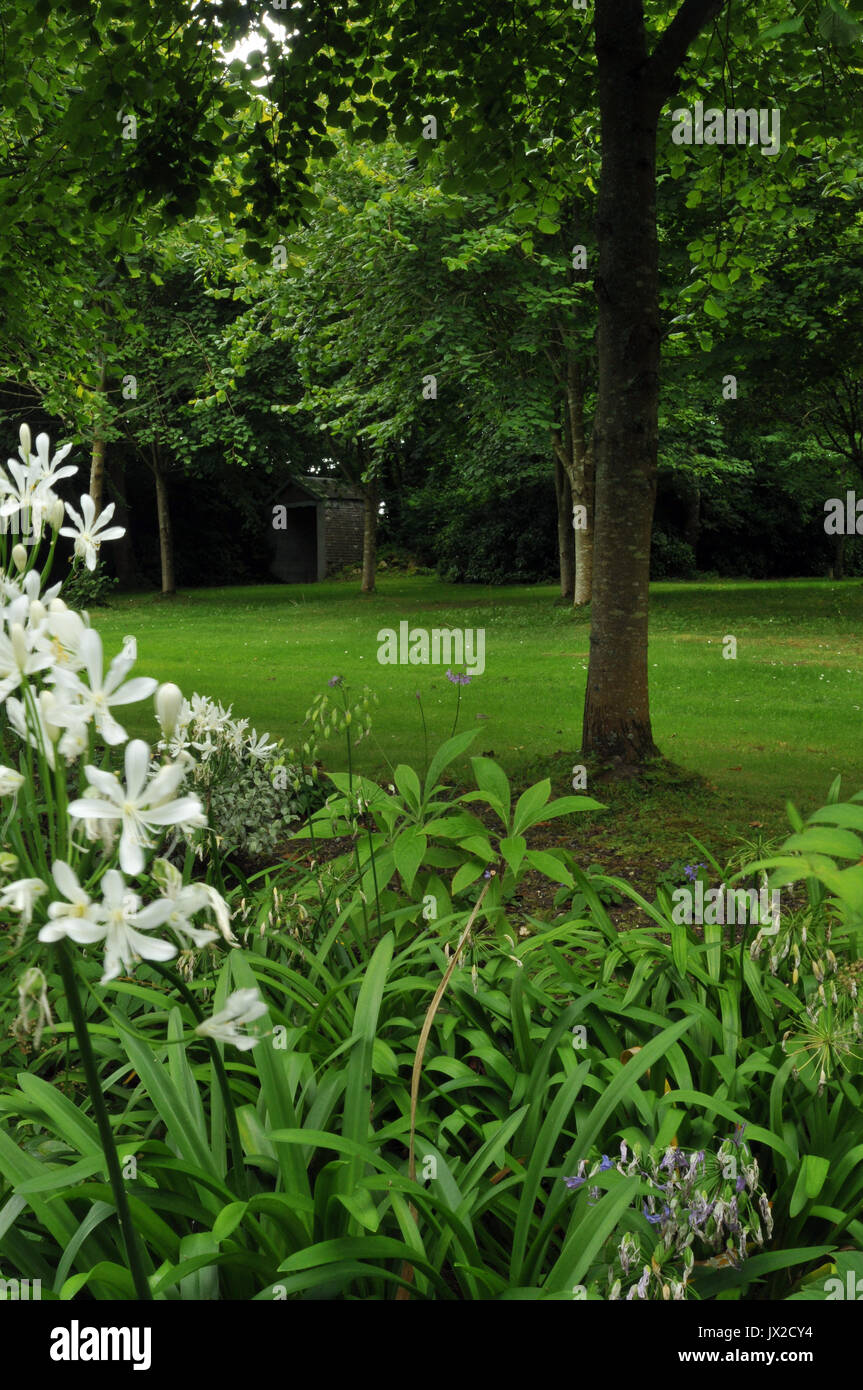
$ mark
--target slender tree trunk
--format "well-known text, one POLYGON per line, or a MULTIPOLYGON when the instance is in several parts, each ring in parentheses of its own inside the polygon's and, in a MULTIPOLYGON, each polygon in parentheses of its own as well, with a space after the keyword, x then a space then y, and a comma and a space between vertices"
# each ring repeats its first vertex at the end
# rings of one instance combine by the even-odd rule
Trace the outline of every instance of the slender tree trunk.
POLYGON ((174 556, 173 537, 167 483, 162 469, 157 446, 152 444, 152 464, 155 481, 157 513, 159 532, 162 590, 162 596, 173 596, 176 591, 174 565, 174 556))
POLYGON ((833 564, 831 572, 831 577, 836 580, 841 580, 844 576, 844 561, 847 538, 844 533, 837 533, 834 538, 834 549, 833 564))
POLYGON ((365 484, 364 497, 364 520, 362 574, 361 592, 370 594, 375 591, 379 490, 377 478, 372 478, 365 484))
POLYGON ((557 444, 552 438, 555 446, 554 461, 554 478, 557 509, 557 525, 560 589, 561 598, 571 602, 574 594, 575 580, 575 546, 572 522, 572 494, 568 474, 562 463, 558 452, 559 432, 555 432, 557 436, 557 444))
POLYGON ((579 366, 571 358, 567 365, 566 397, 571 466, 570 476, 573 504, 583 507, 585 512, 584 524, 575 529, 576 577, 573 605, 579 607, 592 601, 593 578, 595 512, 595 486, 593 441, 586 443, 584 416, 584 399, 583 382, 579 366))
POLYGON ((660 348, 656 211, 656 148, 659 114, 674 85, 675 74, 696 35, 722 8, 723 0, 684 0, 649 58, 641 0, 596 0, 595 25, 601 135, 601 178, 596 221, 599 255, 596 289, 598 304, 598 396, 593 435, 596 467, 595 544, 590 657, 583 727, 583 753, 636 765, 655 755, 649 708, 647 665, 650 545, 656 485, 660 348))
MULTIPOLYGON (((101 422, 97 420, 94 429, 91 458, 89 493, 94 503, 97 515, 102 510, 104 489, 106 443, 101 422)), ((104 394, 106 386, 106 367, 103 360, 100 365, 100 373, 98 390, 104 394)))

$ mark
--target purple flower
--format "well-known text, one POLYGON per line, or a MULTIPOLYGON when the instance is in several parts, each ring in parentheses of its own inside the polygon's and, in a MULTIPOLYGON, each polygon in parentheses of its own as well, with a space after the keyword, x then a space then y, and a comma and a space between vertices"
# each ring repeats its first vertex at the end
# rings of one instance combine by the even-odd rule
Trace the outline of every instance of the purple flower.
POLYGON ((658 1213, 651 1213, 648 1209, 646 1199, 643 1203, 643 1213, 647 1221, 651 1224, 658 1224, 671 1216, 671 1210, 668 1204, 664 1205, 662 1212, 658 1213))
POLYGON ((692 882, 698 877, 697 872, 699 868, 706 868, 707 866, 702 863, 695 865, 689 865, 685 866, 684 871, 686 875, 692 882))
POLYGON ((342 683, 342 677, 337 675, 328 680, 327 684, 330 687, 340 686, 342 683))
POLYGON ((469 685, 471 682, 471 677, 465 673, 454 673, 450 670, 447 670, 446 677, 451 683, 458 685, 469 685))
POLYGON ((689 1211, 689 1220, 690 1226, 696 1229, 703 1225, 713 1212, 715 1206, 715 1202, 709 1202, 700 1195, 694 1201, 689 1211))
POLYGON ((736 1182, 736 1187, 735 1189, 737 1193, 743 1192, 746 1186, 746 1181, 744 1175, 739 1175, 736 1182))
POLYGON ((731 1142, 739 1149, 743 1139, 744 1132, 747 1127, 747 1123, 745 1122, 742 1124, 736 1125, 734 1134, 731 1137, 731 1142))
POLYGON ((568 1188, 572 1190, 578 1188, 585 1183, 587 1177, 581 1176, 564 1176, 563 1180, 568 1188))
POLYGON ((602 1159, 598 1171, 601 1172, 607 1171, 614 1166, 611 1159, 606 1155, 602 1155, 602 1159))

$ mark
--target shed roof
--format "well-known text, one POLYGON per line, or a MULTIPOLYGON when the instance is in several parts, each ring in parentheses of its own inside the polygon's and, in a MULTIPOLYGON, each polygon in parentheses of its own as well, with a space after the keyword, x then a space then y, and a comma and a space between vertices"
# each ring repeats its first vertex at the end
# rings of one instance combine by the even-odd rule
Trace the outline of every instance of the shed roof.
POLYGON ((303 475, 284 481, 274 495, 274 501, 286 488, 297 487, 306 492, 316 500, 338 500, 363 501, 363 495, 356 485, 335 478, 316 475, 303 475))

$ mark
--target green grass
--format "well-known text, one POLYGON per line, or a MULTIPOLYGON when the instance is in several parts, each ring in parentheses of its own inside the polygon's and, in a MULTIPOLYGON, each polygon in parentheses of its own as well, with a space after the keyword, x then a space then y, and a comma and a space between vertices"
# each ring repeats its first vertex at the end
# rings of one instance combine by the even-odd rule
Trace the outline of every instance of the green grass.
MULTIPOLYGON (((127 632, 138 636, 138 671, 222 699, 257 727, 296 743, 311 699, 337 673, 358 693, 366 683, 378 694, 372 739, 359 745, 359 767, 383 776, 388 762, 423 762, 423 736, 415 692, 421 691, 432 748, 451 733, 457 693, 440 667, 379 665, 377 631, 406 620, 414 627, 486 628, 486 671, 463 690, 459 727, 480 729, 473 751, 492 753, 512 775, 553 775, 561 791, 579 745, 588 653, 588 619, 555 604, 554 586, 488 588, 444 584, 428 577, 382 577, 378 595, 364 599, 351 582, 188 591, 169 601, 151 595, 120 598, 92 615, 112 654, 127 632)), ((760 806, 766 823, 781 825, 786 798, 809 810, 821 802, 832 779, 841 772, 846 794, 863 787, 863 581, 807 581, 786 582, 655 583, 651 590, 650 680, 654 739, 674 764, 702 775, 717 793, 710 819, 717 825, 730 818, 746 826, 760 806), (737 660, 723 659, 723 637, 737 638, 737 660)), ((664 789, 663 817, 682 811, 682 824, 712 790, 674 779, 664 789)), ((128 719, 129 732, 152 739, 155 725, 143 706, 128 719)), ((330 767, 344 768, 345 748, 334 740, 326 746, 330 767)))

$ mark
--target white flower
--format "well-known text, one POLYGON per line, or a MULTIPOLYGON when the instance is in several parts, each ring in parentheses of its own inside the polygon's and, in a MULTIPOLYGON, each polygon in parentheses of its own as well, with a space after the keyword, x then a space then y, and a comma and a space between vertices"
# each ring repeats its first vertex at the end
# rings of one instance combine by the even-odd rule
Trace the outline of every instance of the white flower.
POLYGON ((85 684, 77 673, 61 668, 55 671, 55 683, 61 706, 55 713, 53 721, 63 726, 77 725, 94 717, 98 731, 108 744, 117 745, 126 739, 126 732, 111 714, 111 706, 123 706, 144 699, 154 691, 158 683, 151 677, 138 677, 121 684, 134 663, 134 656, 125 648, 112 661, 107 674, 103 680, 103 650, 101 638, 93 629, 86 629, 80 636, 78 650, 86 668, 90 684, 85 684))
POLYGON ((6 702, 6 714, 11 726, 19 736, 33 747, 43 752, 49 767, 53 770, 55 766, 54 747, 40 707, 26 709, 23 703, 15 697, 9 697, 6 702))
POLYGON ((200 883, 184 884, 182 874, 169 860, 158 859, 153 867, 152 874, 162 891, 164 901, 168 903, 170 911, 166 921, 167 926, 182 936, 188 936, 196 947, 200 947, 218 939, 218 932, 193 926, 190 919, 210 904, 206 886, 200 883))
POLYGON ((139 896, 128 890, 121 873, 113 869, 106 872, 102 881, 103 901, 89 906, 86 920, 82 917, 77 925, 75 919, 59 918, 40 929, 39 940, 51 942, 70 935, 74 940, 91 942, 105 939, 104 971, 100 983, 104 985, 124 973, 131 973, 137 958, 160 961, 172 959, 177 950, 170 942, 143 934, 164 922, 170 910, 169 905, 161 899, 142 908, 139 896))
MULTIPOLYGON (((73 475, 78 471, 77 466, 69 465, 61 469, 58 466, 71 450, 73 446, 69 443, 58 449, 53 458, 49 460, 50 442, 47 433, 40 433, 36 439, 36 458, 42 481, 50 487, 59 479, 73 475)), ((30 455, 30 463, 34 463, 33 455, 30 455)))
POLYGON ((89 628, 78 613, 66 607, 62 600, 54 599, 34 638, 34 648, 50 654, 54 667, 76 672, 83 668, 84 662, 80 652, 81 640, 89 628))
POLYGON ((32 647, 32 636, 20 622, 12 622, 8 638, 4 633, 0 633, 0 703, 4 700, 20 685, 23 678, 52 666, 52 657, 49 653, 34 651, 32 647))
POLYGON ((47 886, 40 878, 24 878, 10 884, 0 892, 0 909, 7 908, 20 915, 18 943, 31 922, 36 899, 47 891, 47 886))
POLYGON ((69 814, 79 820, 121 821, 120 864, 125 873, 139 874, 145 865, 142 847, 150 847, 152 841, 150 832, 156 827, 174 826, 179 824, 206 825, 199 799, 193 795, 176 799, 174 795, 186 772, 185 766, 176 763, 163 766, 147 786, 150 757, 149 746, 141 740, 132 740, 125 749, 126 786, 112 773, 88 765, 85 770, 89 787, 100 794, 101 799, 81 798, 69 803, 69 814))
POLYGON ((248 1024, 267 1012, 267 1006, 261 999, 257 988, 245 988, 233 992, 228 998, 225 1008, 197 1026, 195 1033, 220 1041, 233 1044, 243 1051, 254 1047, 261 1039, 241 1033, 238 1028, 242 1025, 248 1024))
POLYGON ((36 967, 30 967, 23 974, 18 984, 19 1011, 13 1026, 16 1037, 23 1044, 32 1031, 33 1037, 33 1046, 38 1050, 45 1025, 54 1026, 47 994, 47 981, 43 972, 36 967), (34 1004, 36 1007, 36 1020, 30 1019, 34 1004))
POLYGON ((52 875, 54 882, 67 901, 53 901, 48 908, 48 916, 52 925, 47 925, 40 930, 39 939, 53 941, 65 935, 81 945, 101 940, 105 933, 100 905, 95 903, 81 886, 75 873, 64 860, 56 860, 52 866, 52 875))
POLYGON ((247 748, 250 758, 254 761, 264 761, 270 757, 277 747, 276 742, 267 743, 268 733, 258 736, 257 731, 253 729, 248 737, 247 748))
POLYGON ((95 504, 88 493, 81 497, 82 517, 70 504, 66 503, 66 511, 74 523, 74 527, 63 527, 60 531, 61 535, 74 538, 74 548, 76 556, 84 558, 89 571, 95 569, 99 548, 103 541, 118 539, 125 534, 125 528, 115 526, 104 530, 114 513, 115 505, 111 502, 96 519, 95 504))
POLYGON ((217 926, 226 942, 234 947, 239 947, 240 943, 232 931, 230 926, 231 916, 227 903, 212 885, 201 883, 200 887, 207 897, 207 902, 215 917, 217 926))
POLYGON ((15 795, 25 780, 22 774, 9 767, 2 766, 0 769, 0 796, 15 795))
POLYGON ((154 699, 156 715, 164 739, 170 739, 173 735, 184 704, 182 693, 174 683, 165 683, 159 686, 154 699))

